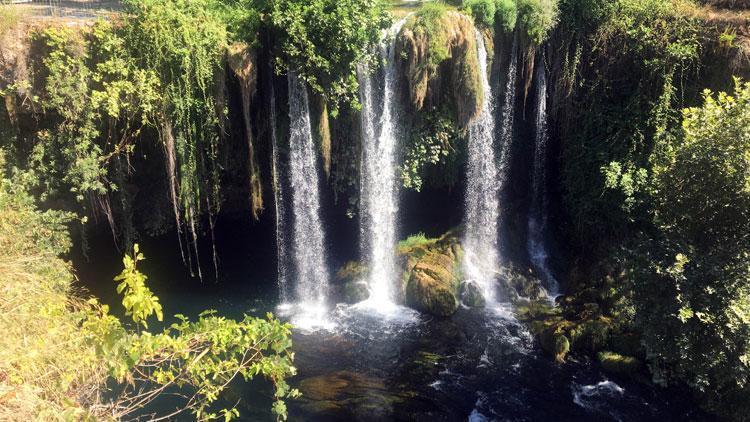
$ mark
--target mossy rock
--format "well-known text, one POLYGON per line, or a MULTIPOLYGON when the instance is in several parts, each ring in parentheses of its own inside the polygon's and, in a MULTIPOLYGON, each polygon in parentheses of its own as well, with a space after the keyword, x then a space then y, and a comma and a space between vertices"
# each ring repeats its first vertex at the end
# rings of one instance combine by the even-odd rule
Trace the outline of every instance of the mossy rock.
POLYGON ((570 352, 570 342, 566 336, 562 334, 558 334, 554 336, 554 350, 555 360, 559 363, 564 363, 566 355, 570 352))
POLYGON ((357 261, 348 261, 338 270, 335 276, 335 282, 338 284, 344 284, 352 282, 362 281, 366 279, 369 273, 369 270, 367 266, 357 261))
POLYGON ((421 241, 411 245, 400 245, 399 250, 405 267, 404 272, 404 283, 405 301, 407 305, 419 311, 438 316, 449 316, 457 311, 459 304, 458 298, 459 282, 459 262, 461 251, 458 239, 454 233, 450 232, 440 238, 421 241))
POLYGON ((630 377, 632 378, 642 374, 645 367, 642 361, 634 357, 623 355, 609 351, 602 351, 597 354, 597 357, 604 371, 611 374, 630 377))
POLYGON ((477 284, 469 281, 461 284, 460 293, 461 300, 463 304, 471 308, 481 308, 486 305, 486 301, 481 290, 477 284))
POLYGON ((345 303, 352 304, 360 302, 365 300, 370 297, 370 293, 369 288, 367 283, 363 281, 350 281, 343 285, 341 291, 341 300, 345 303))
POLYGON ((522 299, 538 300, 546 297, 541 281, 529 273, 527 274, 517 268, 509 267, 504 267, 499 270, 500 292, 501 296, 512 302, 516 302, 522 299))
POLYGON ((593 320, 587 320, 576 323, 574 328, 569 331, 572 349, 576 351, 590 352, 595 353, 602 350, 607 347, 613 329, 611 320, 603 317, 593 320))
POLYGON ((426 110, 431 110, 445 101, 451 102, 451 108, 455 110, 458 125, 464 128, 479 115, 484 101, 484 93, 482 89, 475 31, 471 18, 457 11, 445 8, 435 13, 422 14, 418 13, 409 19, 397 38, 396 56, 401 58, 402 71, 408 83, 409 104, 412 112, 416 113, 426 110))

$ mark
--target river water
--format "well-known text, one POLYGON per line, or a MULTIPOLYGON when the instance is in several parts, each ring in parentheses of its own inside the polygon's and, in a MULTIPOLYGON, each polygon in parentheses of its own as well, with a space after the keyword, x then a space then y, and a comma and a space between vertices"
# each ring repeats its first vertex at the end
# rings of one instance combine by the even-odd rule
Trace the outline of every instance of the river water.
MULTIPOLYGON (((289 381, 305 394, 302 398, 288 402, 290 421, 581 421, 660 421, 711 420, 698 410, 687 394, 605 375, 596 363, 583 359, 560 365, 543 354, 526 328, 513 318, 512 310, 499 306, 479 311, 461 308, 451 319, 435 318, 402 308, 384 315, 366 307, 337 305, 330 313, 325 328, 303 331, 295 329, 293 337, 297 375, 289 381)), ((170 236, 142 243, 141 248, 147 258, 142 267, 168 315, 181 313, 194 318, 204 309, 217 309, 221 315, 238 318, 244 313, 261 316, 268 311, 276 311, 278 293, 273 262, 274 249, 259 246, 255 249, 225 248, 222 257, 222 283, 192 281, 179 260, 170 236)), ((86 286, 118 313, 122 312, 111 278, 120 271, 120 259, 114 254, 101 252, 112 248, 99 247, 92 249, 92 262, 75 259, 80 278, 91 282, 86 286)), ((271 386, 261 381, 248 384, 239 382, 232 385, 222 404, 229 407, 242 398, 238 407, 244 421, 270 421, 271 386)))

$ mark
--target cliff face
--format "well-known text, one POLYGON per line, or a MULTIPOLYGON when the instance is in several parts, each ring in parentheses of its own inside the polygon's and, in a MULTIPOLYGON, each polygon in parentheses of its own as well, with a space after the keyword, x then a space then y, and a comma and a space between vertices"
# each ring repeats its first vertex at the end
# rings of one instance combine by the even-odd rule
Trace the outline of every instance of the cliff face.
POLYGON ((419 16, 411 19, 403 28, 397 39, 397 56, 402 59, 403 73, 408 84, 409 104, 413 112, 429 111, 440 105, 442 101, 451 100, 459 125, 464 127, 479 114, 484 99, 481 87, 475 30, 473 23, 467 16, 455 11, 448 11, 441 16, 430 21, 419 16))

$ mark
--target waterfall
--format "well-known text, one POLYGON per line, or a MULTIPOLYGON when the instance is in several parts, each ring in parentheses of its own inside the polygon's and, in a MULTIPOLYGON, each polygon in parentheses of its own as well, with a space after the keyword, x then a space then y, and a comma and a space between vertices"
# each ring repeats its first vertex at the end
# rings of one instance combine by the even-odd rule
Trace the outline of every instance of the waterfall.
POLYGON ((270 105, 269 103, 270 113, 272 157, 272 179, 274 195, 276 226, 277 268, 277 279, 279 287, 279 295, 282 303, 289 301, 289 292, 287 270, 288 257, 287 252, 286 235, 287 231, 284 186, 279 169, 279 152, 277 132, 277 123, 275 91, 271 82, 270 105))
POLYGON ((541 275, 551 297, 559 295, 559 286, 548 265, 548 255, 544 237, 547 224, 546 159, 546 150, 548 138, 547 127, 547 88, 546 71, 543 61, 537 65, 536 76, 537 84, 536 92, 537 100, 534 163, 533 167, 532 200, 528 222, 528 235, 527 250, 532 264, 541 275))
POLYGON ((397 142, 398 138, 396 89, 397 83, 395 52, 395 37, 406 21, 401 19, 389 29, 380 44, 380 54, 386 64, 382 75, 373 74, 364 65, 359 69, 362 128, 361 200, 360 210, 361 252, 370 270, 369 274, 370 302, 378 308, 394 304, 394 287, 398 279, 395 251, 397 240, 396 215, 398 210, 398 184, 396 168, 397 142), (378 76, 382 76, 382 110, 378 114, 374 96, 373 81, 378 76))
POLYGON ((328 273, 325 255, 323 230, 320 215, 320 185, 315 144, 313 140, 310 119, 308 96, 306 88, 297 76, 291 72, 288 76, 289 117, 290 121, 289 156, 289 177, 291 188, 291 199, 293 220, 292 241, 292 252, 296 281, 296 298, 303 306, 305 312, 324 308, 328 287, 328 273))
POLYGON ((484 101, 480 114, 469 126, 466 207, 466 231, 463 243, 464 252, 464 267, 466 278, 477 283, 488 302, 495 301, 494 279, 498 264, 498 251, 497 247, 499 208, 498 189, 498 169, 496 165, 494 143, 495 123, 493 113, 493 97, 487 74, 487 54, 482 35, 475 30, 482 87, 484 94, 484 101))
POLYGON ((511 58, 507 74, 507 79, 505 89, 505 95, 502 110, 502 120, 500 134, 501 147, 499 178, 499 188, 502 190, 507 179, 507 171, 510 161, 510 153, 512 144, 515 106, 517 76, 518 46, 518 36, 516 32, 512 46, 511 58))

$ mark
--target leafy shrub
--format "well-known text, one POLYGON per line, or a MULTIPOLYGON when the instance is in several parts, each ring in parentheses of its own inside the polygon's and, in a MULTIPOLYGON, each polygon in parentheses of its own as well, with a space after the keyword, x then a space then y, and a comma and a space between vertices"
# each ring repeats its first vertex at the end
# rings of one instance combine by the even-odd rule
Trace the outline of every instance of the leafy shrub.
POLYGON ((518 15, 518 8, 516 0, 495 0, 495 10, 496 8, 495 21, 496 27, 500 28, 507 33, 513 32, 516 26, 518 15))
POLYGON ((750 84, 738 84, 734 95, 705 93, 705 102, 701 107, 685 109, 681 135, 671 138, 664 138, 657 146, 653 159, 653 179, 649 192, 654 231, 649 240, 641 240, 634 252, 635 271, 632 278, 637 321, 643 333, 655 379, 664 383, 685 382, 698 392, 710 410, 730 420, 742 420, 750 411, 750 237, 750 144, 750 84))
MULTIPOLYGON (((144 406, 162 397, 165 389, 180 390, 188 397, 173 416, 190 411, 197 420, 237 417, 235 408, 210 413, 228 383, 237 376, 249 380, 259 375, 269 379, 275 387, 273 411, 281 420, 286 418, 284 399, 296 397, 299 393, 289 387, 285 379, 294 374, 291 351, 290 327, 269 315, 265 320, 245 316, 240 322, 226 319, 211 311, 202 313, 195 322, 176 315, 176 322, 161 332, 130 329, 94 299, 86 300, 73 294, 73 269, 58 256, 68 252, 71 244, 66 226, 74 215, 58 211, 38 211, 34 198, 27 191, 27 175, 19 173, 12 179, 0 178, 0 307, 0 327, 4 331, 0 341, 0 392, 0 420, 105 420, 138 418, 144 406), (105 400, 105 393, 115 401, 105 400)), ((161 318, 161 306, 145 284, 146 277, 135 266, 144 257, 136 250, 124 259, 126 267, 118 279, 125 283, 123 303, 132 314, 134 322, 145 329, 146 319, 153 315, 161 318)), ((4 163, 0 150, 0 169, 4 163)))
POLYGON ((492 28, 495 23, 496 7, 495 0, 467 0, 463 6, 464 10, 468 10, 473 18, 476 24, 488 28, 492 28))
POLYGON ((276 61, 277 72, 294 71, 316 92, 332 103, 332 114, 337 115, 337 109, 340 104, 358 105, 358 83, 356 71, 358 64, 365 62, 373 63, 376 58, 375 52, 371 47, 379 40, 382 30, 388 26, 390 20, 380 0, 278 0, 271 3, 271 21, 280 35, 281 52, 276 61))
POLYGON ((558 16, 558 0, 517 0, 518 14, 518 21, 520 28, 533 43, 540 44, 546 39, 549 33, 557 22, 558 16))

